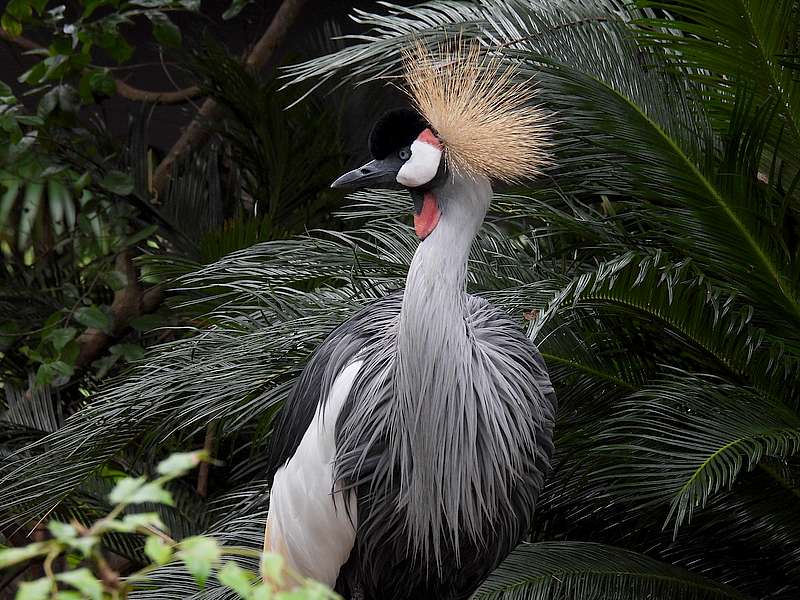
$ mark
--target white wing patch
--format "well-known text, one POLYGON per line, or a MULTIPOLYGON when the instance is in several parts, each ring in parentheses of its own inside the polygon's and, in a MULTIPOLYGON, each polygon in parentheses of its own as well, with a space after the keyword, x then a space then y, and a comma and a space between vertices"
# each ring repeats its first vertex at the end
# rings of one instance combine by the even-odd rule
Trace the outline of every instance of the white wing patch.
POLYGON ((356 506, 355 497, 350 498, 349 517, 341 491, 333 492, 333 479, 332 466, 335 455, 335 427, 338 415, 347 397, 363 361, 356 361, 347 366, 335 379, 326 402, 320 405, 297 450, 285 466, 277 471, 271 490, 266 544, 267 548, 283 554, 290 568, 305 576, 312 577, 333 587, 341 567, 348 558, 355 540, 356 506))

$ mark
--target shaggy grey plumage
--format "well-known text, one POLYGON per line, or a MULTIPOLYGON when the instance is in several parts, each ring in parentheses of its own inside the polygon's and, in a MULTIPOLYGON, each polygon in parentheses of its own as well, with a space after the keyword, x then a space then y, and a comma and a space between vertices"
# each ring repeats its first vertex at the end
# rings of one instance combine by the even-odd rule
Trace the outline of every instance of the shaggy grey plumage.
POLYGON ((555 397, 541 356, 519 327, 486 301, 464 292, 468 253, 491 199, 491 187, 486 179, 470 180, 451 175, 435 192, 442 214, 439 224, 417 250, 410 267, 405 291, 376 302, 336 330, 320 347, 300 379, 274 434, 275 469, 293 453, 319 402, 323 402, 337 374, 355 358, 364 362, 336 424, 337 448, 334 477, 358 497, 356 545, 336 587, 345 594, 362 593, 365 598, 465 598, 525 535, 551 456, 555 397))

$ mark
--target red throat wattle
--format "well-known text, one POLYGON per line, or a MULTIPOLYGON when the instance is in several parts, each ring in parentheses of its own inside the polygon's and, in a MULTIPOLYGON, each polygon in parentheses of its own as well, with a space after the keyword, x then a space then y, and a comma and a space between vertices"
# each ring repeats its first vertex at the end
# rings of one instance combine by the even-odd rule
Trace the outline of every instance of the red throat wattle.
POLYGON ((434 194, 430 192, 425 192, 422 209, 419 214, 414 214, 414 226, 417 237, 422 241, 435 229, 439 221, 440 216, 440 212, 436 198, 434 194))

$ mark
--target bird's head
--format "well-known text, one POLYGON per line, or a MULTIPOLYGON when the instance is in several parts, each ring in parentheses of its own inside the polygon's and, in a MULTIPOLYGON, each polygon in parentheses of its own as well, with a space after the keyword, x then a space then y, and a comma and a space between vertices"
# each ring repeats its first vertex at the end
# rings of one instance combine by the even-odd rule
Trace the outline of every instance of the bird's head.
POLYGON ((432 231, 438 221, 438 214, 426 214, 424 199, 425 193, 442 184, 446 180, 447 167, 443 157, 443 145, 430 126, 416 110, 409 108, 391 110, 382 116, 373 127, 369 140, 369 150, 373 159, 362 166, 346 173, 333 182, 332 188, 404 188, 409 190, 414 201, 415 225, 418 236, 423 239, 432 231))
POLYGON ((373 160, 358 168, 346 173, 333 182, 332 187, 337 188, 394 188, 403 187, 412 189, 428 185, 445 171, 442 156, 443 147, 441 142, 433 132, 430 125, 414 110, 410 108, 391 110, 382 116, 373 127, 369 140, 369 149, 373 160))
POLYGON ((414 107, 390 111, 378 120, 370 134, 369 149, 373 159, 364 165, 341 176, 331 186, 337 188, 404 188, 409 190, 414 201, 415 225, 418 236, 423 239, 432 232, 439 220, 439 206, 432 212, 426 199, 439 188, 457 179, 516 181, 538 175, 549 160, 551 130, 548 114, 531 103, 536 94, 536 88, 530 80, 518 80, 515 68, 504 65, 500 57, 486 54, 476 42, 466 44, 460 38, 438 46, 433 52, 420 41, 405 52, 405 90, 414 107))

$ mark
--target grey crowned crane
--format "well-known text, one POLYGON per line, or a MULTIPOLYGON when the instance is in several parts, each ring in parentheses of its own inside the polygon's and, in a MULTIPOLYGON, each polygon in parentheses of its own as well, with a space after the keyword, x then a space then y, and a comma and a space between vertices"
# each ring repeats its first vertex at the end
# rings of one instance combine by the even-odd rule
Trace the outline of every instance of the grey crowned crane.
POLYGON ((541 355, 515 322, 482 298, 464 292, 470 246, 482 224, 492 196, 491 179, 510 181, 537 175, 547 158, 548 127, 542 111, 529 105, 533 91, 529 83, 513 83, 514 72, 461 41, 430 52, 419 43, 405 53, 406 89, 414 107, 388 112, 373 128, 368 145, 374 160, 334 181, 333 187, 401 187, 410 191, 418 243, 403 290, 378 300, 337 328, 318 348, 292 390, 273 431, 270 475, 273 479, 264 548, 283 555, 291 569, 331 585, 346 598, 368 600, 465 599, 527 534, 552 452, 552 433, 556 399, 541 355))

